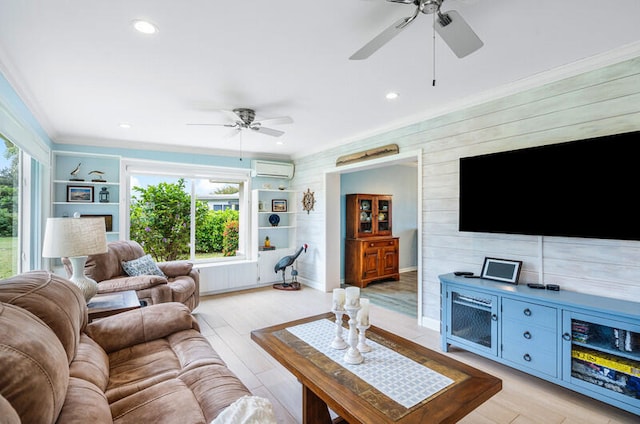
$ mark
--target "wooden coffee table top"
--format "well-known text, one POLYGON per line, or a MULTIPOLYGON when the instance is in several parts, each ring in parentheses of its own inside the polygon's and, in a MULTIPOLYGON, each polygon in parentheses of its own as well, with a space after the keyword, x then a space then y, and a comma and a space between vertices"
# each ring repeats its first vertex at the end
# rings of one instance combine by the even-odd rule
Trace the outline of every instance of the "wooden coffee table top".
POLYGON ((290 371, 309 390, 335 412, 351 424, 360 423, 454 423, 502 389, 502 381, 497 378, 432 350, 374 326, 370 327, 366 333, 367 338, 399 353, 453 380, 453 384, 410 408, 406 408, 393 400, 346 369, 289 332, 286 328, 321 319, 335 320, 335 314, 327 313, 252 331, 251 338, 290 371))

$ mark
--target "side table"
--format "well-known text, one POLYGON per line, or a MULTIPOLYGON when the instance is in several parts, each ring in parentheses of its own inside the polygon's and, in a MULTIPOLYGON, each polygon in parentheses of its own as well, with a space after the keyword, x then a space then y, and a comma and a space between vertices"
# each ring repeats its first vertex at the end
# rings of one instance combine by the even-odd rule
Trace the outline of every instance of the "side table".
POLYGON ((99 294, 93 297, 87 305, 88 309, 88 315, 89 323, 96 319, 105 317, 141 307, 141 305, 136 293, 134 290, 120 292, 99 294))

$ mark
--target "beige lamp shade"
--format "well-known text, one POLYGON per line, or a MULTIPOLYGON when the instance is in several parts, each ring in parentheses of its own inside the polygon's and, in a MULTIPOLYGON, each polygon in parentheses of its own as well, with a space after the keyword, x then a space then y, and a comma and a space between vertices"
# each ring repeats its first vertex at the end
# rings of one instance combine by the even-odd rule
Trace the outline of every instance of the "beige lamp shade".
POLYGON ((72 274, 69 279, 79 287, 87 302, 98 292, 98 283, 84 274, 85 263, 88 255, 102 254, 107 252, 106 232, 104 218, 48 218, 45 231, 42 256, 50 258, 68 257, 72 264, 72 274))
POLYGON ((105 224, 104 218, 48 218, 44 237, 42 257, 50 258, 73 257, 107 253, 107 248, 105 224))

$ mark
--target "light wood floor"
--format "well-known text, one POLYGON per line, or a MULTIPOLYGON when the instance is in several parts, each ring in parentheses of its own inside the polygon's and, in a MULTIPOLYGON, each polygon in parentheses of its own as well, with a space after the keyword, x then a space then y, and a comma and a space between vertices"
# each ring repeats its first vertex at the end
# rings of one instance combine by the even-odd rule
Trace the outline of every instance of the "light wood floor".
MULTIPOLYGON (((301 423, 301 386, 295 378, 250 339, 251 330, 329 311, 332 295, 306 287, 299 291, 279 291, 269 287, 250 291, 203 297, 194 314, 200 323, 202 332, 229 366, 255 395, 269 398, 273 404, 279 423, 301 423)), ((498 377, 503 381, 503 390, 460 421, 467 424, 513 423, 568 424, 640 423, 640 417, 636 416, 544 381, 461 350, 456 350, 448 355, 498 377)), ((373 325, 384 328, 427 347, 439 351, 439 333, 417 325, 416 319, 371 304, 371 320, 373 325)))

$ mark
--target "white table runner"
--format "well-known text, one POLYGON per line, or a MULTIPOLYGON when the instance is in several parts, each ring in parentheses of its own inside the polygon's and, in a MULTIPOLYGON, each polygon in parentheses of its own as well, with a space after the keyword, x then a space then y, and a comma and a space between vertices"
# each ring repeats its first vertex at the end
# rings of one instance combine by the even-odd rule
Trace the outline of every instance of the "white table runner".
MULTIPOLYGON (((346 350, 337 350, 329 347, 335 336, 335 323, 327 319, 323 319, 292 327, 286 329, 291 333, 348 370, 396 402, 408 409, 450 385, 455 381, 426 367, 388 348, 368 339, 367 343, 373 348, 371 352, 363 353, 364 362, 357 365, 348 364, 343 360, 346 350)), ((348 330, 344 329, 343 336, 347 340, 348 330)))

